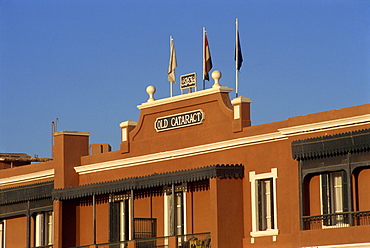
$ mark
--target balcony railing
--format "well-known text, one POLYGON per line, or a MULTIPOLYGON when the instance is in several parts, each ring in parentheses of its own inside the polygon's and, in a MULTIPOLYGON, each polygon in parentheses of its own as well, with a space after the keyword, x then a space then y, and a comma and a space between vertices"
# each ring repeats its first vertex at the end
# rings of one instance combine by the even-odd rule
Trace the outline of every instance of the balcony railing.
POLYGON ((137 239, 135 243, 136 243, 135 247, 138 248, 165 248, 169 247, 168 244, 168 238, 166 237, 157 237, 155 238, 137 239))
POLYGON ((211 240, 210 233, 201 233, 197 234, 193 234, 178 236, 178 247, 181 248, 210 248, 211 240))
POLYGON ((92 245, 94 244, 81 246, 71 247, 72 248, 92 248, 90 247, 99 248, 127 248, 128 246, 128 242, 126 241, 122 241, 120 242, 116 242, 104 243, 98 244, 92 245))
POLYGON ((122 242, 109 243, 99 244, 95 245, 95 248, 127 248, 128 246, 127 240, 122 242))
POLYGON ((310 216, 303 216, 303 226, 304 230, 320 229, 333 228, 339 228, 351 226, 370 225, 370 211, 360 211, 356 212, 345 212, 341 213, 329 214, 310 216))
POLYGON ((135 248, 211 248, 211 238, 210 233, 198 233, 196 234, 192 234, 176 236, 168 237, 161 237, 149 238, 137 239, 129 241, 118 242, 102 243, 103 244, 90 245, 74 247, 72 248, 92 248, 90 247, 99 248, 128 248, 130 242, 130 248, 133 242, 135 248))
POLYGON ((139 239, 156 237, 156 219, 154 218, 135 218, 134 221, 134 239, 139 239))

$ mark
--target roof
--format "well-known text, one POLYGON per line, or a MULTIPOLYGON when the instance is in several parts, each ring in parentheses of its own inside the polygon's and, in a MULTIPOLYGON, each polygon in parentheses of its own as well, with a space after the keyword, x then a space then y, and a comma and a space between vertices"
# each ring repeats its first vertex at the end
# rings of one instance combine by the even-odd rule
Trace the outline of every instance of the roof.
POLYGON ((36 156, 32 157, 28 155, 25 153, 0 153, 0 162, 43 162, 48 161, 53 159, 47 158, 41 158, 36 156))
POLYGON ((3 189, 0 189, 0 205, 10 204, 29 201, 37 200, 47 198, 51 198, 51 194, 54 187, 54 182, 52 181, 48 181, 50 182, 45 182, 15 187, 3 189))
POLYGON ((114 181, 104 182, 78 186, 61 189, 55 189, 53 192, 53 200, 65 200, 79 198, 88 196, 97 195, 116 193, 133 189, 133 190, 149 188, 168 185, 199 181, 214 178, 240 178, 244 177, 244 166, 240 165, 214 165, 210 166, 192 169, 162 173, 156 173, 141 177, 131 177, 114 181))
POLYGON ((344 154, 350 152, 362 152, 370 150, 370 129, 364 129, 362 130, 354 131, 332 135, 326 136, 317 137, 308 139, 297 140, 292 142, 292 157, 297 160, 302 160, 310 158, 339 155, 344 154))

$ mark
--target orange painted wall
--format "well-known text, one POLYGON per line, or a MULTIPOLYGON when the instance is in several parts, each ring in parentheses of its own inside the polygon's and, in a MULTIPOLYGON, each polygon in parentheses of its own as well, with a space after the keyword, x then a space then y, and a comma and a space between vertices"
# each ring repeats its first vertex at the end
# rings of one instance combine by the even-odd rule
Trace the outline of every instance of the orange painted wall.
POLYGON ((210 199, 209 182, 203 182, 197 183, 193 183, 193 189, 189 192, 187 192, 188 199, 187 203, 188 203, 187 209, 188 215, 187 221, 188 225, 188 233, 198 233, 209 232, 210 228, 211 218, 211 210, 212 206, 210 204, 210 199))
POLYGON ((370 210, 370 169, 362 169, 359 173, 358 178, 358 182, 357 186, 356 183, 354 186, 358 188, 358 211, 369 210, 370 210))
POLYGON ((217 247, 241 247, 243 238, 243 214, 242 183, 242 179, 228 179, 212 178, 210 181, 210 196, 211 218, 210 225, 212 243, 217 247))
MULTIPOLYGON (((76 233, 76 245, 88 245, 93 244, 94 240, 93 219, 93 208, 92 199, 86 198, 86 200, 78 202, 80 203, 76 207, 76 224, 75 222, 77 232, 76 233)), ((109 240, 109 206, 108 197, 107 196, 103 197, 97 197, 96 202, 96 243, 107 243, 109 240)))
POLYGON ((9 248, 17 248, 26 247, 26 236, 27 226, 26 228, 27 218, 24 216, 21 217, 6 219, 6 247, 9 248))
POLYGON ((152 209, 151 214, 152 212, 152 218, 156 218, 157 220, 157 236, 161 237, 164 236, 164 199, 163 195, 159 195, 155 196, 152 196, 152 200, 151 198, 152 204, 152 209))
POLYGON ((316 175, 311 178, 310 183, 309 190, 310 190, 309 194, 310 198, 310 207, 309 205, 310 210, 309 214, 312 215, 319 215, 321 214, 321 210, 320 205, 321 207, 320 190, 320 175, 316 175))
POLYGON ((151 197, 141 197, 137 199, 135 199, 134 204, 135 211, 134 212, 134 217, 137 218, 151 218, 151 208, 152 210, 151 201, 151 197))
POLYGON ((96 209, 96 242, 99 243, 107 243, 109 240, 109 206, 108 199, 106 198, 97 198, 96 209))
POLYGON ((87 201, 81 201, 77 207, 76 208, 76 225, 77 233, 76 241, 77 246, 79 246, 93 244, 93 208, 91 199, 87 199, 87 201))

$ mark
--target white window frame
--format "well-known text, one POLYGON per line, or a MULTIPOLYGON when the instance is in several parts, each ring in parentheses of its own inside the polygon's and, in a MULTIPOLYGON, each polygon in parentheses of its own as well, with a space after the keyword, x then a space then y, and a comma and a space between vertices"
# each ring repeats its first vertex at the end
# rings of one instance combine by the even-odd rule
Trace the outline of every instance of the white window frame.
POLYGON ((133 240, 133 236, 134 234, 132 229, 133 223, 132 224, 133 217, 132 202, 131 195, 129 194, 122 194, 118 195, 110 195, 110 197, 109 201, 112 202, 119 204, 119 209, 118 214, 119 218, 115 220, 119 223, 119 228, 118 232, 119 236, 118 238, 119 242, 133 240), (126 204, 128 205, 127 208, 127 212, 125 212, 126 204), (126 218, 128 218, 128 222, 126 226, 126 218), (127 237, 128 239, 125 238, 127 237))
MULTIPOLYGON (((171 231, 170 228, 170 215, 171 217, 170 208, 170 204, 172 193, 171 187, 164 187, 164 236, 170 236, 171 231)), ((186 210, 186 184, 181 184, 183 185, 179 185, 175 186, 175 193, 183 192, 183 203, 182 201, 183 206, 183 222, 184 220, 183 227, 183 232, 185 236, 186 234, 187 226, 186 217, 187 219, 186 210)), ((176 211, 175 208, 174 211, 176 211)))
POLYGON ((0 223, 0 248, 5 248, 6 246, 6 220, 1 220, 0 223))
POLYGON ((254 238, 257 237, 269 236, 273 236, 273 241, 276 241, 276 237, 279 232, 278 228, 277 215, 276 187, 276 180, 278 177, 277 168, 272 168, 270 172, 266 173, 258 174, 254 171, 249 171, 249 180, 251 184, 251 198, 252 226, 252 230, 250 234, 252 238, 251 242, 254 243, 254 238), (258 230, 259 223, 258 222, 258 200, 257 198, 258 190, 256 186, 258 180, 263 180, 266 179, 272 179, 272 183, 273 183, 272 187, 273 201, 273 209, 272 207, 273 214, 274 228, 265 230, 262 231, 258 230))
POLYGON ((119 215, 119 222, 120 228, 119 233, 120 237, 119 240, 122 241, 127 241, 125 237, 128 236, 128 241, 133 239, 132 235, 134 234, 129 230, 131 230, 132 224, 132 219, 131 212, 132 214, 131 205, 131 199, 127 199, 129 200, 123 200, 119 201, 120 206, 119 215), (126 207, 125 204, 128 204, 127 212, 125 212, 126 207), (126 220, 128 217, 128 226, 126 226, 126 220), (128 231, 128 235, 127 234, 128 231))
POLYGON ((35 247, 52 245, 53 243, 53 230, 54 220, 53 211, 48 211, 46 212, 40 212, 35 215, 35 247))

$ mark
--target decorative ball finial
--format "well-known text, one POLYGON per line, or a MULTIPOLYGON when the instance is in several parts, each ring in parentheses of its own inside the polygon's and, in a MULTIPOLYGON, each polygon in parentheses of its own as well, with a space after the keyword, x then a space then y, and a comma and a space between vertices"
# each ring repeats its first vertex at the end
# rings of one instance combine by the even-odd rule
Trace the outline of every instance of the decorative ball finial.
POLYGON ((149 102, 155 101, 154 96, 155 91, 156 93, 156 88, 153 86, 148 86, 146 89, 147 94, 149 95, 149 99, 146 101, 149 102))
POLYGON ((217 88, 221 86, 219 83, 219 79, 222 77, 222 73, 220 71, 216 70, 212 72, 212 77, 214 80, 214 85, 211 87, 216 88, 217 86, 217 88))

